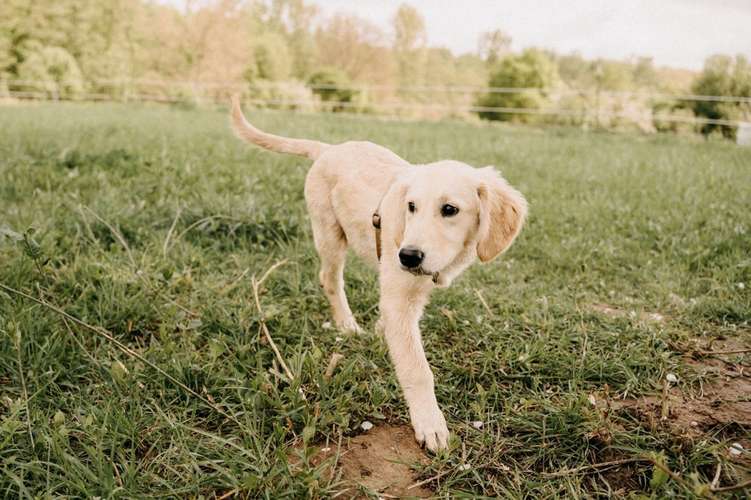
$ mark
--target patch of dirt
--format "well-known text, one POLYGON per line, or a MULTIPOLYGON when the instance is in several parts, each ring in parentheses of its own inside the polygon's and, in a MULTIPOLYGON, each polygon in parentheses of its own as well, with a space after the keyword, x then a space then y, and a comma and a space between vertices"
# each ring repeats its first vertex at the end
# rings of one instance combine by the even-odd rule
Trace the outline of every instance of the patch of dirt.
POLYGON ((589 306, 590 310, 612 318, 623 318, 638 319, 642 321, 657 323, 661 323, 665 321, 665 317, 663 314, 656 312, 649 312, 645 311, 638 314, 634 309, 629 311, 602 303, 597 303, 589 306))
MULTIPOLYGON (((684 356, 684 363, 692 368, 695 374, 702 379, 703 383, 690 387, 683 381, 664 387, 662 393, 632 399, 611 401, 611 405, 614 410, 634 415, 651 429, 663 428, 675 435, 689 441, 709 435, 717 439, 740 443, 745 450, 751 449, 751 368, 751 340, 743 340, 736 338, 719 338, 709 344, 697 342, 684 356)), ((751 454, 747 451, 735 456, 727 455, 735 462, 751 468, 751 454)))
POLYGON ((632 410, 650 420, 666 422, 673 430, 689 436, 695 436, 718 429, 751 429, 751 352, 745 353, 739 352, 750 347, 737 339, 715 340, 710 346, 694 350, 684 356, 684 363, 693 368, 695 374, 707 379, 696 392, 687 389, 682 383, 674 384, 663 394, 615 402, 615 406, 632 410))
MULTIPOLYGON (((385 497, 408 498, 412 497, 423 498, 432 497, 433 491, 421 486, 409 488, 420 481, 410 465, 418 463, 425 465, 429 460, 414 438, 414 434, 410 426, 395 426, 386 425, 373 428, 367 432, 342 442, 341 449, 334 445, 317 448, 311 459, 311 464, 316 466, 331 458, 332 470, 326 472, 332 477, 340 473, 345 484, 342 489, 346 490, 336 498, 368 498, 361 490, 366 489, 380 494, 385 497), (337 463, 333 463, 338 452, 339 456, 337 463)), ((291 462, 299 461, 291 458, 291 462)))
POLYGON ((635 464, 625 464, 625 465, 602 471, 597 479, 593 478, 591 479, 606 483, 612 490, 613 496, 620 496, 625 495, 630 492, 644 491, 645 487, 640 481, 639 465, 635 464))

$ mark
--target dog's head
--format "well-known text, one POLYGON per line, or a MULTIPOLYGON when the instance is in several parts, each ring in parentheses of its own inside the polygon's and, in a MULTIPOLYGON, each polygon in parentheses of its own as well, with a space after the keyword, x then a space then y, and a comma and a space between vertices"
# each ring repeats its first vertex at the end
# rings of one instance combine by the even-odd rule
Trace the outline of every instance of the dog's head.
POLYGON ((413 167, 394 183, 384 199, 382 209, 385 225, 393 228, 389 232, 397 249, 396 257, 403 270, 419 275, 441 273, 448 269, 462 269, 477 257, 483 262, 490 261, 508 248, 519 233, 526 216, 527 204, 523 196, 506 182, 492 167, 476 169, 460 162, 444 161, 432 164, 413 167))

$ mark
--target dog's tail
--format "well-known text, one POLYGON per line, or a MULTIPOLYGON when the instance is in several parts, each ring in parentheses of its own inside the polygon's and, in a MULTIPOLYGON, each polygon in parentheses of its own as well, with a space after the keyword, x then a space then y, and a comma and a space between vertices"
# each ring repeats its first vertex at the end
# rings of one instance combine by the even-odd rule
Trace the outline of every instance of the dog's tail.
POLYGON ((233 128, 238 137, 245 141, 275 152, 304 156, 315 161, 320 155, 329 145, 325 143, 312 140, 288 138, 274 135, 262 131, 256 128, 247 121, 244 116, 241 107, 240 100, 236 94, 232 98, 232 110, 231 112, 233 128))

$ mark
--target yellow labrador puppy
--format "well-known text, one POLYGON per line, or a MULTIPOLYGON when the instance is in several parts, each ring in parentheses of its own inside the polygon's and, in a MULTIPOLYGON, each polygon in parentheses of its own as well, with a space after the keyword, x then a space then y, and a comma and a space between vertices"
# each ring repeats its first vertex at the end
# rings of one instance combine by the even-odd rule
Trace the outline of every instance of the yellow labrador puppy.
POLYGON ((379 270, 381 315, 378 326, 385 336, 398 379, 407 402, 416 440, 434 451, 447 447, 449 432, 434 393, 434 378, 422 348, 419 321, 432 289, 447 286, 477 258, 484 262, 492 260, 511 245, 522 227, 527 211, 526 200, 491 167, 477 169, 460 162, 447 160, 423 165, 412 165, 384 147, 368 142, 349 142, 333 145, 311 140, 285 138, 263 132, 249 124, 244 117, 238 99, 233 99, 232 117, 235 131, 243 140, 276 152, 304 156, 314 161, 305 181, 305 195, 317 251, 321 260, 320 283, 330 303, 336 325, 341 330, 359 332, 359 327, 348 304, 344 289, 343 270, 348 247, 379 270))

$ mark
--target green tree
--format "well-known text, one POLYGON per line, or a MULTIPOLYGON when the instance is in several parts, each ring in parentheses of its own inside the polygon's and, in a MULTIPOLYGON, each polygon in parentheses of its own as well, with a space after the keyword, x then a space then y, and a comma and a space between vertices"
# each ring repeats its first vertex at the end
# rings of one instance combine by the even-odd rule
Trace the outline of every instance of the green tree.
POLYGON ((245 74, 247 80, 252 81, 260 79, 274 81, 282 81, 289 78, 292 71, 293 60, 285 38, 280 34, 271 32, 265 34, 254 41, 252 49, 252 61, 248 69, 245 74))
MULTIPOLYGON (((497 68, 491 75, 489 81, 489 87, 500 88, 519 88, 524 90, 512 92, 488 93, 480 97, 477 104, 482 107, 518 108, 535 110, 542 109, 548 101, 548 91, 559 81, 556 66, 549 56, 536 49, 527 49, 522 54, 507 57, 501 61, 497 68)), ((530 114, 525 114, 491 111, 479 111, 479 116, 484 119, 494 120, 528 122, 534 120, 530 114)))
POLYGON ((295 78, 304 79, 314 70, 317 57, 313 29, 316 18, 319 14, 319 8, 315 5, 307 3, 303 0, 272 0, 265 16, 261 16, 261 20, 267 30, 274 31, 284 36, 290 57, 291 63, 291 73, 295 78))
MULTIPOLYGON (((734 58, 723 55, 716 55, 707 59, 702 72, 695 81, 691 90, 698 95, 751 97, 751 65, 746 57, 739 55, 734 58)), ((694 101, 692 104, 693 112, 697 116, 715 120, 724 120, 733 121, 748 118, 751 113, 751 108, 748 103, 708 101, 694 101)), ((700 129, 702 134, 707 135, 718 129, 724 137, 735 140, 737 127, 729 125, 709 124, 703 124, 700 129)))
POLYGON ((511 53, 511 48, 512 38, 501 30, 496 30, 483 33, 480 37, 478 45, 480 56, 491 67, 506 56, 511 53))
POLYGON ((632 76, 635 86, 641 88, 653 88, 657 86, 659 82, 659 78, 651 57, 639 57, 634 64, 632 72, 633 76, 632 76))
POLYGON ((351 83, 346 73, 336 68, 324 68, 312 74, 308 80, 308 84, 311 88, 313 93, 319 97, 324 103, 331 102, 333 111, 342 111, 347 109, 355 96, 356 92, 350 88, 351 83))
POLYGON ((18 68, 18 78, 25 81, 24 87, 32 90, 48 92, 53 98, 73 98, 78 96, 83 90, 82 76, 75 58, 64 49, 59 47, 40 47, 31 53, 18 68))
POLYGON ((424 84, 424 75, 427 56, 425 52, 427 37, 424 20, 418 11, 413 7, 402 3, 393 19, 393 26, 395 35, 393 48, 397 64, 400 84, 407 86, 424 84))

